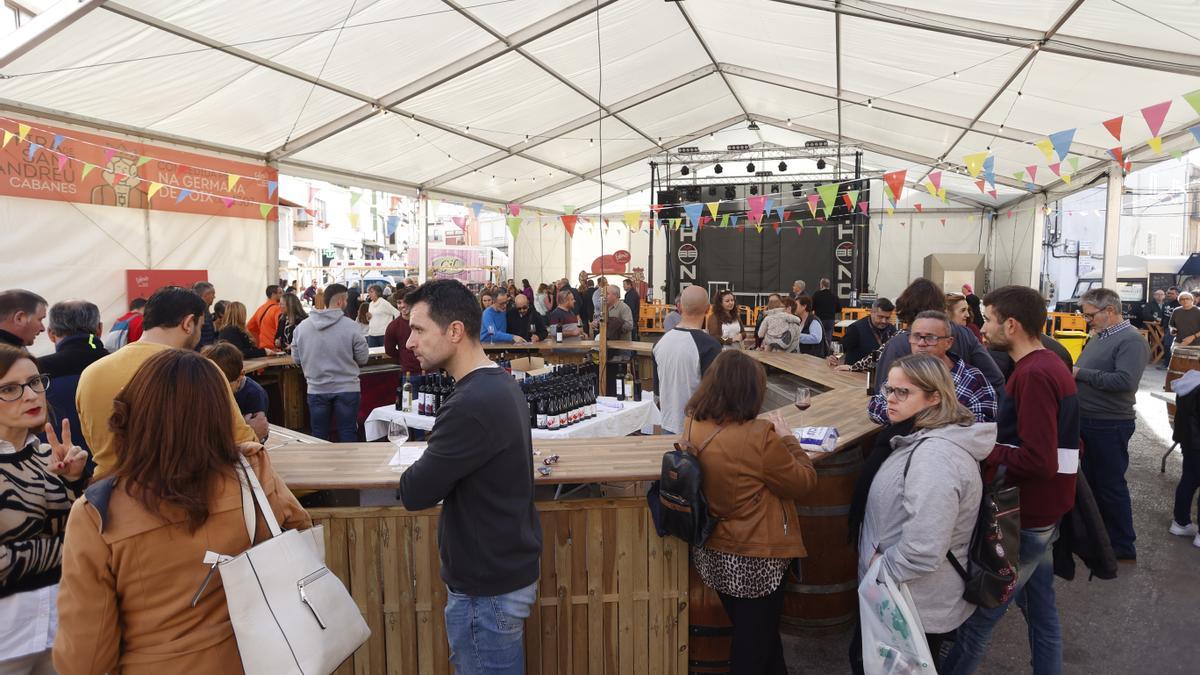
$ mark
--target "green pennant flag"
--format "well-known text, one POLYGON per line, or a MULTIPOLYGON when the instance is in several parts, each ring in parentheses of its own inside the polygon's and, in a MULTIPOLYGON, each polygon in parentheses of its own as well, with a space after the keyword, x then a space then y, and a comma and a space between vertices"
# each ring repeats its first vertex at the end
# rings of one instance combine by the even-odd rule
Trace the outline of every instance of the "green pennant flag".
POLYGON ((1080 158, 1076 156, 1072 156, 1067 159, 1067 163, 1068 162, 1072 168, 1072 173, 1078 172, 1079 159, 1080 158))
POLYGON ((350 201, 352 209, 357 203, 362 195, 360 192, 356 192, 352 191, 350 194, 350 201))
POLYGON ((523 218, 519 216, 506 216, 506 222, 514 240, 518 238, 520 228, 523 218))
POLYGON ((81 176, 81 180, 86 178, 90 172, 96 168, 96 165, 89 163, 85 163, 81 176))
POLYGON ((730 214, 722 214, 719 227, 724 228, 728 228, 729 224, 730 214))
POLYGON ((1183 159, 1184 153, 1180 151, 1176 150, 1171 153, 1172 157, 1177 160, 1183 159))
POLYGON ((139 156, 136 162, 136 168, 139 168, 149 162, 152 158, 144 156, 139 156))
POLYGON ((1197 90, 1183 95, 1184 100, 1200 115, 1200 90, 1197 90))
POLYGON ((1025 171, 1024 170, 1016 172, 1012 174, 1015 180, 1019 181, 1023 181, 1025 176, 1025 171))
POLYGON ((840 185, 837 183, 829 183, 822 185, 816 187, 817 191, 821 198, 825 216, 829 217, 832 212, 840 185))
POLYGON ((858 199, 857 198, 860 192, 859 190, 848 190, 847 195, 849 196, 850 212, 853 213, 854 209, 854 205, 858 203, 858 199))
POLYGON ((884 187, 884 192, 886 197, 891 200, 895 201, 895 196, 892 191, 890 186, 885 183, 883 187, 884 187))
POLYGON ((262 218, 266 219, 271 210, 274 208, 274 205, 267 203, 260 203, 260 213, 262 218))

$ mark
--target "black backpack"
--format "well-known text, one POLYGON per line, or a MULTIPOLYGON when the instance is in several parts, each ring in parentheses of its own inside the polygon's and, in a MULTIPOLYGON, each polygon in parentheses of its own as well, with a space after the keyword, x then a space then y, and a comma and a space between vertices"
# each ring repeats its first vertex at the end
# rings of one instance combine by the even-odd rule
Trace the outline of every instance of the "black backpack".
POLYGON ((648 504, 659 536, 673 535, 694 546, 702 546, 719 520, 710 514, 707 501, 702 490, 702 472, 699 455, 724 428, 719 428, 699 446, 695 446, 690 439, 690 422, 685 436, 675 443, 675 449, 663 455, 660 479, 653 483, 647 495, 648 504))
MULTIPOLYGON (((947 559, 965 583, 964 598, 973 604, 989 609, 1001 606, 1011 598, 1017 582, 1020 539, 1020 521, 1019 488, 1004 486, 1005 466, 1000 466, 993 481, 984 483, 976 522, 968 547, 968 559, 966 569, 949 550, 946 554, 947 559)), ((905 464, 904 473, 906 478, 912 458, 911 452, 905 464)), ((980 462, 981 476, 984 467, 980 462)))

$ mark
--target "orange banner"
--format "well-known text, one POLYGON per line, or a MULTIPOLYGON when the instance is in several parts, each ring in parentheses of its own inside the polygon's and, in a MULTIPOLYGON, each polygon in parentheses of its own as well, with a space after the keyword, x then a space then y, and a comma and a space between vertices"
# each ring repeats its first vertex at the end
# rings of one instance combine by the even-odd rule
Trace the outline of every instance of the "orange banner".
POLYGON ((277 183, 277 170, 267 166, 223 159, 73 130, 58 128, 39 122, 0 117, 0 135, 5 143, 0 153, 0 195, 124 207, 256 219, 276 215, 271 210, 278 202, 278 193, 268 182, 277 183))

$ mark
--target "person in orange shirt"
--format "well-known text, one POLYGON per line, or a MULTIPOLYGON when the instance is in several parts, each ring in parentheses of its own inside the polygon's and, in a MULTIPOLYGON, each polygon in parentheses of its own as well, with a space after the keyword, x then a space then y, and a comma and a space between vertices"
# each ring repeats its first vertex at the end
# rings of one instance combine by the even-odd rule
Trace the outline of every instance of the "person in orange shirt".
POLYGON ((278 322, 282 312, 281 300, 282 296, 282 289, 277 285, 272 284, 266 287, 266 302, 259 307, 246 325, 247 330, 254 339, 258 347, 264 349, 275 349, 275 342, 278 326, 278 322))

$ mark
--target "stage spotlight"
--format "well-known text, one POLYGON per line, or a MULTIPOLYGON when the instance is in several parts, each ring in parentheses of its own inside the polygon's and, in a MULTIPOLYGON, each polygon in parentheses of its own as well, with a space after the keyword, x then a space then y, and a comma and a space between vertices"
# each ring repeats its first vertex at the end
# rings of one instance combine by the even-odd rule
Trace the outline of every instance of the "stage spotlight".
POLYGON ((753 162, 751 162, 746 165, 746 172, 749 173, 754 173, 755 171, 755 166, 753 162))
POLYGON ((786 162, 782 161, 778 164, 778 168, 780 172, 786 172, 787 168, 787 166, 786 162))
POLYGON ((794 197, 802 193, 802 185, 798 183, 791 183, 791 191, 792 189, 791 195, 794 197))
POLYGON ((750 120, 747 130, 754 132, 760 131, 760 127, 757 124, 755 120, 750 120))
POLYGON ((826 163, 824 159, 818 159, 816 166, 818 170, 824 170, 826 167, 826 163))
POLYGON ((778 184, 773 184, 770 190, 772 194, 777 194, 780 192, 780 188, 778 184))
POLYGON ((758 186, 754 185, 751 185, 749 189, 751 195, 757 195, 758 193, 758 186))
POLYGON ((723 173, 723 168, 721 164, 717 163, 714 168, 714 173, 719 174, 723 173))
POLYGON ((711 185, 708 189, 708 196, 713 197, 716 195, 716 187, 711 185))
POLYGON ((686 176, 690 173, 690 170, 688 166, 685 165, 681 167, 680 173, 681 175, 686 176))
POLYGON ((726 186, 724 190, 724 194, 723 198, 727 201, 736 199, 736 189, 732 186, 726 186))

